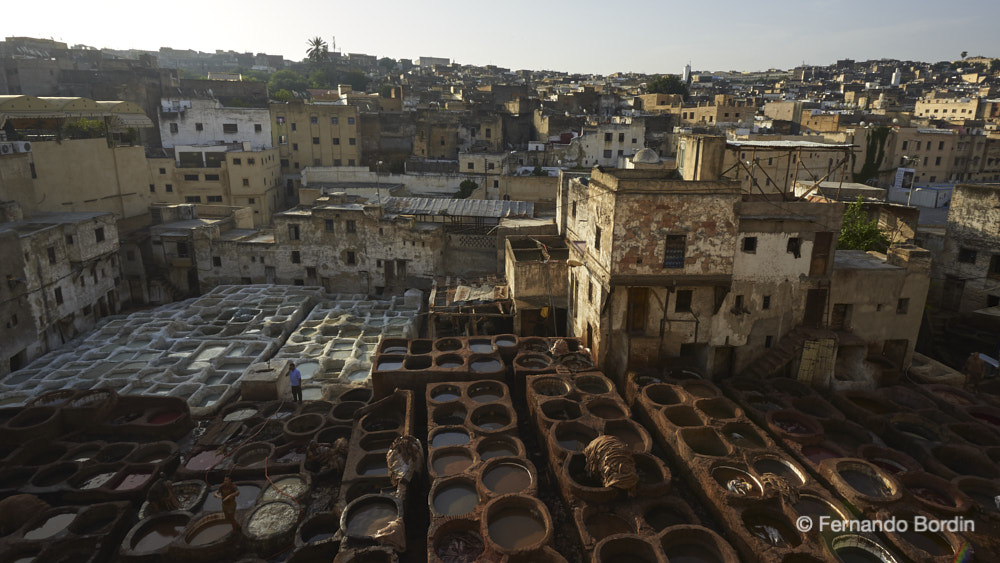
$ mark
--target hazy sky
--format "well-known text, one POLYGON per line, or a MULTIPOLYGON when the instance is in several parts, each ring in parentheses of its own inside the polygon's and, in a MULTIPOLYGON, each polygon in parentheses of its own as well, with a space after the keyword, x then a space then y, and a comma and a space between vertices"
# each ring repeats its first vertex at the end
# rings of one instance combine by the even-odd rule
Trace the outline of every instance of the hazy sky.
POLYGON ((958 59, 963 50, 971 55, 1000 56, 1000 39, 995 28, 1000 20, 1000 0, 955 0, 947 2, 924 0, 714 0, 603 2, 589 0, 563 1, 442 2, 435 0, 385 0, 370 3, 308 0, 296 2, 257 1, 221 2, 217 0, 153 2, 53 0, 42 2, 7 2, 0 18, 0 35, 50 37, 74 45, 155 50, 162 46, 210 51, 225 50, 264 52, 298 60, 305 56, 308 38, 319 35, 329 42, 335 37, 338 50, 396 58, 445 57, 468 64, 606 74, 617 71, 676 74, 689 59, 695 70, 762 70, 770 67, 790 68, 802 63, 827 65, 839 58, 892 58, 933 61, 958 59))

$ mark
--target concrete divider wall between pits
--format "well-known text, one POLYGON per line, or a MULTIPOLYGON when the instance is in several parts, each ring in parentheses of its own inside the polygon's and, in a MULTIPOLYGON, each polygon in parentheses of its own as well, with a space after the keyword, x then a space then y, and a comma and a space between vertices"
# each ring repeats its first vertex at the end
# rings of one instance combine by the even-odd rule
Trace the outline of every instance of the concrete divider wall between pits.
POLYGON ((69 559, 103 561, 111 558, 117 545, 125 535, 132 522, 131 505, 127 502, 107 502, 82 506, 69 505, 52 508, 24 515, 24 525, 5 538, 5 546, 0 548, 0 553, 6 561, 34 560, 39 561, 52 561, 69 559))
POLYGON ((981 451, 984 447, 964 438, 962 433, 976 431, 974 441, 992 443, 1000 436, 988 426, 959 417, 962 410, 974 407, 972 402, 957 410, 948 408, 922 385, 899 385, 873 390, 852 390, 823 394, 795 380, 777 378, 765 380, 734 378, 723 382, 727 394, 736 401, 821 483, 850 509, 852 518, 873 519, 895 515, 911 523, 916 515, 933 520, 958 517, 975 519, 975 532, 887 533, 867 536, 868 540, 901 559, 951 561, 959 552, 997 553, 996 516, 1000 516, 992 496, 983 496, 983 492, 1000 491, 995 462, 981 451), (971 500, 958 485, 978 491, 979 501, 971 500), (987 486, 968 478, 982 479, 985 473, 987 486))
POLYGON ((628 407, 614 389, 613 383, 599 372, 582 372, 571 376, 554 374, 525 375, 526 399, 532 423, 547 456, 549 468, 556 476, 561 497, 573 515, 573 522, 588 560, 596 562, 612 562, 626 556, 639 558, 645 561, 666 561, 668 550, 673 557, 681 557, 686 549, 694 549, 711 560, 736 561, 736 554, 726 541, 713 532, 698 525, 699 520, 692 509, 676 495, 671 495, 671 471, 664 462, 651 453, 653 442, 646 430, 634 420, 628 407), (599 477, 588 475, 583 450, 590 441, 600 435, 616 436, 631 449, 640 479, 633 496, 619 489, 604 486, 599 477), (672 531, 679 527, 699 532, 701 542, 663 542, 663 537, 676 538, 672 531))

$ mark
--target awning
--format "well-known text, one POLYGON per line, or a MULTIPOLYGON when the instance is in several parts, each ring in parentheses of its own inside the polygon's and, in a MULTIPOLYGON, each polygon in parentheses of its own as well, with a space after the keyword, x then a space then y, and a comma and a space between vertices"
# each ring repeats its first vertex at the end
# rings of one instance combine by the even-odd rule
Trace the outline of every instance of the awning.
POLYGON ((146 116, 142 114, 116 114, 111 116, 109 124, 112 129, 140 128, 153 127, 152 121, 146 116))

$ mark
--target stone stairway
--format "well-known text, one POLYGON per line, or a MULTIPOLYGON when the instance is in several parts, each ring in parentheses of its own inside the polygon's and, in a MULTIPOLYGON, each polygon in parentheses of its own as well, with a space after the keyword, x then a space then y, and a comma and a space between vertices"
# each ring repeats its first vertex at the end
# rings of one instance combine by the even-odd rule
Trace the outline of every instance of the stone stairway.
POLYGON ((799 326, 790 331, 775 345, 755 360, 743 371, 741 375, 758 378, 764 378, 770 376, 785 366, 799 354, 805 341, 818 338, 829 338, 836 339, 836 334, 830 331, 799 326))

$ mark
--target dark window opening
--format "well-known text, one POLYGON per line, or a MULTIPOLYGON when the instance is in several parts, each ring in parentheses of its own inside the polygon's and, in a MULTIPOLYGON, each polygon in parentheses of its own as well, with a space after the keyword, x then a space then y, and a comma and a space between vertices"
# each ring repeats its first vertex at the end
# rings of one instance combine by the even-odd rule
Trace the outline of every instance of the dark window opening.
POLYGON ((788 239, 787 246, 787 251, 793 254, 795 258, 799 258, 801 255, 801 239, 797 237, 792 237, 788 239))
POLYGON ((755 253, 757 248, 757 237, 745 237, 743 240, 743 252, 748 253, 755 253))
POLYGON ((693 290, 678 290, 676 293, 674 312, 691 312, 692 299, 693 295, 693 290))
POLYGON ((975 263, 977 255, 976 250, 968 248, 960 248, 958 255, 958 262, 963 263, 975 263))
POLYGON ((291 263, 295 263, 296 264, 301 263, 301 256, 299 251, 292 251, 291 254, 291 263))
POLYGON ((665 243, 665 249, 663 266, 665 268, 680 269, 684 267, 686 248, 686 235, 667 235, 665 243))
POLYGON ((764 297, 763 295, 762 308, 763 310, 767 310, 770 309, 771 296, 767 295, 765 295, 764 297))

